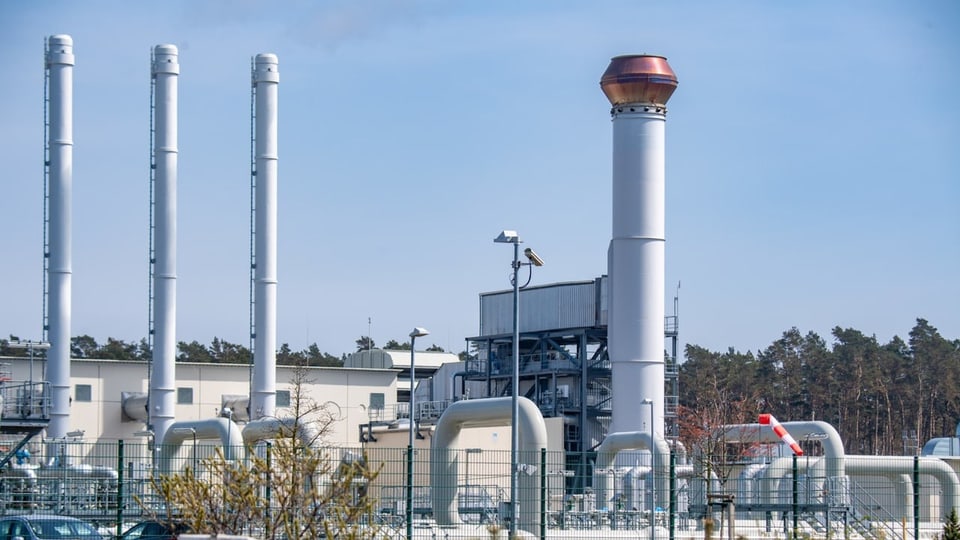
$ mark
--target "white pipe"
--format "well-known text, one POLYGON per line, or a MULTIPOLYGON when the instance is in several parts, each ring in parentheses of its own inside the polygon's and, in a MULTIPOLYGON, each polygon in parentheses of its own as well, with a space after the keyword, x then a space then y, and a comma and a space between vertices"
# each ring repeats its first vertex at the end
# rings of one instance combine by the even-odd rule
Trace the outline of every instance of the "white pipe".
POLYGON ((313 426, 293 418, 280 418, 270 417, 252 421, 246 424, 242 431, 242 439, 245 447, 250 447, 261 440, 269 440, 292 435, 292 430, 296 429, 296 436, 305 445, 317 449, 322 448, 324 441, 321 440, 321 433, 313 426))
POLYGON ((254 320, 255 336, 254 367, 249 416, 254 420, 275 415, 277 328, 277 241, 278 89, 279 77, 277 56, 273 54, 257 54, 252 80, 256 90, 255 111, 256 117, 255 140, 256 181, 255 186, 255 309, 254 320))
MULTIPOLYGON (((781 457, 773 460, 766 466, 760 478, 760 490, 762 497, 762 502, 768 504, 790 504, 792 500, 792 489, 790 490, 791 495, 785 498, 781 497, 781 485, 784 479, 793 474, 793 457, 781 457)), ((823 461, 830 458, 817 458, 811 463, 809 458, 797 458, 797 472, 805 474, 809 477, 816 475, 816 471, 824 471, 823 461)))
POLYGON ((743 469, 739 475, 737 480, 736 501, 740 504, 755 504, 759 502, 758 499, 759 490, 757 487, 757 478, 766 468, 765 464, 756 463, 749 465, 743 469))
POLYGON ((177 47, 172 45, 157 45, 154 50, 152 72, 155 82, 155 119, 154 158, 155 168, 154 195, 155 206, 154 239, 155 255, 153 283, 155 297, 153 306, 154 338, 149 405, 149 423, 153 430, 157 441, 163 441, 175 418, 176 303, 177 241, 178 84, 179 69, 177 47))
POLYGON ((665 500, 667 492, 664 480, 668 477, 670 448, 666 441, 660 437, 655 437, 652 442, 650 432, 628 432, 612 433, 608 435, 597 449, 594 470, 594 490, 598 509, 605 507, 609 499, 611 490, 612 480, 609 470, 614 465, 617 454, 623 450, 645 449, 650 450, 656 448, 655 456, 656 458, 655 469, 658 473, 655 477, 655 498, 661 502, 665 500))
POLYGON ((914 492, 912 479, 912 475, 906 474, 900 474, 898 475, 888 475, 888 479, 896 485, 902 486, 902 498, 904 509, 903 513, 904 519, 908 522, 912 522, 914 518, 913 496, 914 492))
POLYGON ((0 477, 5 479, 11 477, 27 480, 27 483, 32 484, 36 484, 38 466, 33 464, 25 465, 20 465, 12 464, 0 473, 0 477))
POLYGON ((117 470, 103 466, 96 466, 85 464, 71 465, 48 467, 43 467, 36 470, 37 477, 44 479, 72 479, 76 477, 90 478, 100 480, 105 480, 114 485, 115 485, 119 477, 117 470))
POLYGON ((70 429, 70 361, 72 297, 72 221, 73 71, 75 60, 73 53, 73 39, 68 35, 49 36, 46 63, 49 74, 49 238, 48 289, 49 293, 48 338, 50 345, 47 358, 47 377, 51 390, 51 418, 46 430, 49 438, 62 438, 70 429))
POLYGON ((625 499, 624 503, 626 508, 631 509, 638 509, 642 508, 642 491, 639 481, 651 473, 651 467, 647 466, 637 466, 630 469, 622 478, 622 493, 625 499))
POLYGON ((687 450, 685 446, 681 441, 677 440, 667 440, 668 444, 673 451, 676 457, 676 465, 687 465, 687 450))
MULTIPOLYGON (((895 483, 905 475, 909 486, 904 493, 894 517, 912 519, 913 515, 912 498, 913 490, 912 486, 913 456, 870 456, 848 455, 845 459, 845 471, 850 476, 878 476, 887 478, 895 483)), ((960 480, 950 466, 937 458, 920 458, 918 465, 920 474, 935 476, 943 494, 941 501, 941 517, 948 515, 953 507, 960 508, 960 480)), ((782 504, 780 497, 781 484, 784 478, 792 474, 793 457, 783 457, 775 460, 768 465, 762 477, 762 490, 765 495, 763 503, 771 504, 782 504)), ((823 462, 829 463, 832 459, 825 457, 810 463, 805 459, 797 459, 798 473, 805 473, 810 477, 827 468, 823 462)), ((847 492, 848 488, 845 482, 834 482, 832 488, 828 486, 827 500, 823 501, 835 506, 840 501, 848 500, 847 492), (840 494, 833 491, 841 490, 840 494)))
MULTIPOLYGON (((841 477, 845 476, 844 460, 845 454, 842 440, 833 426, 823 421, 791 421, 780 424, 797 439, 801 440, 809 436, 816 436, 821 442, 826 460, 826 475, 830 478, 841 477)), ((781 443, 779 436, 768 426, 762 426, 758 424, 733 424, 722 426, 717 429, 712 436, 716 440, 721 440, 727 443, 781 443)))
POLYGON ((249 405, 250 401, 250 397, 246 395, 242 396, 239 395, 222 399, 220 416, 224 415, 226 409, 230 410, 230 418, 237 422, 245 422, 249 421, 248 413, 250 409, 249 405))
POLYGON ((230 420, 225 418, 210 419, 194 421, 181 421, 173 423, 166 432, 164 438, 160 440, 157 467, 160 474, 169 474, 171 470, 171 459, 179 450, 185 440, 203 440, 220 439, 224 452, 224 458, 228 461, 235 460, 243 440, 242 434, 238 426, 230 420))
MULTIPOLYGON (((941 489, 941 513, 938 519, 945 519, 954 508, 960 510, 960 478, 954 470, 945 462, 937 458, 919 457, 917 465, 919 474, 933 476, 939 482, 941 489)), ((914 458, 910 456, 866 456, 857 455, 846 457, 847 472, 852 476, 859 475, 873 475, 890 477, 894 474, 912 475, 914 468, 914 458)), ((912 500, 908 503, 912 507, 912 500)))
MULTIPOLYGON (((457 498, 458 460, 460 445, 459 436, 462 428, 500 426, 509 425, 513 412, 511 397, 458 401, 446 408, 437 423, 431 445, 430 479, 434 517, 439 525, 455 525, 461 523, 456 502, 457 498)), ((517 400, 518 463, 539 466, 540 450, 548 446, 546 426, 539 408, 531 400, 520 396, 517 400)), ((539 534, 540 516, 539 510, 540 490, 540 470, 532 474, 519 474, 517 484, 519 516, 514 516, 519 528, 534 534, 539 534)))
POLYGON ((643 430, 645 415, 637 411, 637 404, 644 399, 652 400, 654 423, 649 429, 662 434, 664 410, 664 328, 665 164, 665 140, 666 102, 676 85, 676 78, 663 57, 642 56, 614 57, 601 80, 601 87, 613 106, 611 110, 613 127, 612 188, 612 236, 608 251, 608 353, 611 361, 613 406, 610 432, 634 432, 643 430), (670 88, 668 92, 635 91, 648 86, 670 88), (656 75, 669 71, 672 81, 656 75), (643 87, 636 86, 637 79, 643 81, 643 87))
POLYGON ((139 392, 121 392, 121 407, 124 417, 123 419, 128 419, 138 421, 148 421, 147 407, 149 402, 147 393, 139 392))

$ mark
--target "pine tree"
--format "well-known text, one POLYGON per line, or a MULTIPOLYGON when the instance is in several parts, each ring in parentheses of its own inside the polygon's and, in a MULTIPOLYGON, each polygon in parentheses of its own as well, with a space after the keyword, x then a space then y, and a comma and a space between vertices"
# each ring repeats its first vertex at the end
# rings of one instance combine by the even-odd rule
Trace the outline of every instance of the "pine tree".
POLYGON ((958 517, 956 509, 954 507, 951 511, 943 528, 943 540, 960 540, 960 521, 958 517))

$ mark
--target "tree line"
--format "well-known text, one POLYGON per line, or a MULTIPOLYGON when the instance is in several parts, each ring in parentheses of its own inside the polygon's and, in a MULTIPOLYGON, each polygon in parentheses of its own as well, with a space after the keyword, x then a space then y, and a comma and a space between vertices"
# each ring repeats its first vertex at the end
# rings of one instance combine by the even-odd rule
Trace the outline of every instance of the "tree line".
MULTIPOLYGON (((355 341, 357 352, 377 348, 374 340, 368 336, 361 336, 355 341)), ((383 348, 385 350, 404 350, 409 351, 411 348, 411 344, 409 341, 401 342, 392 339, 387 341, 383 348)), ((444 348, 435 344, 423 350, 427 352, 445 352, 444 348)))
MULTIPOLYGON (((869 454, 911 453, 930 438, 955 434, 960 418, 960 340, 944 338, 927 320, 918 319, 905 340, 896 335, 886 344, 856 329, 834 327, 830 344, 814 332, 803 333, 792 327, 769 346, 756 352, 714 351, 689 343, 679 366, 680 438, 692 446, 709 426, 730 423, 755 423, 760 413, 770 413, 782 420, 823 420, 834 426, 851 452, 869 454)), ((146 338, 134 343, 111 338, 101 345, 92 336, 84 335, 71 339, 71 353, 74 358, 150 361, 152 354, 146 338)), ((215 337, 208 346, 195 341, 178 343, 177 361, 183 362, 251 364, 250 348, 215 337)), ((338 356, 321 351, 316 343, 296 352, 286 343, 276 353, 278 365, 342 366, 347 354, 338 356)), ((0 356, 29 356, 29 350, 8 347, 8 340, 0 339, 0 356)), ((358 351, 377 347, 368 335, 355 340, 358 351)), ((410 343, 388 340, 384 349, 409 350, 410 343)), ((443 348, 433 345, 425 350, 443 352, 443 348)))
MULTIPOLYGON (((81 359, 101 359, 142 361, 146 362, 152 360, 152 349, 147 339, 143 338, 136 342, 128 342, 110 337, 102 345, 90 335, 82 335, 71 338, 71 357, 81 359)), ((214 337, 210 345, 205 345, 195 340, 190 342, 179 341, 177 345, 176 362, 240 364, 252 363, 252 354, 249 347, 214 337)), ((278 365, 290 365, 342 367, 347 355, 345 353, 338 356, 320 350, 319 346, 315 343, 300 351, 295 351, 285 342, 280 347, 276 356, 278 365)), ((9 339, 0 339, 0 356, 27 357, 31 354, 29 349, 10 347, 10 342, 20 341, 18 337, 11 335, 9 339)), ((375 343, 369 336, 362 336, 355 341, 358 352, 364 350, 376 347, 375 343)), ((401 343, 391 339, 385 344, 384 349, 393 350, 410 350, 410 341, 401 343)), ((424 350, 435 352, 444 352, 443 348, 434 344, 424 350)), ((34 351, 38 356, 44 353, 34 351)))
POLYGON ((803 333, 792 327, 769 346, 756 352, 714 351, 692 344, 685 347, 685 360, 679 367, 681 439, 695 444, 708 426, 728 423, 756 423, 759 413, 770 413, 782 421, 821 420, 834 425, 850 453, 884 455, 913 454, 918 446, 931 438, 954 435, 960 418, 960 339, 947 340, 926 320, 918 318, 906 341, 896 335, 886 344, 855 329, 834 327, 830 344, 814 332, 803 333))
MULTIPOLYGON (((106 343, 100 344, 95 339, 87 334, 71 338, 71 357, 81 359, 104 359, 142 361, 146 362, 152 360, 152 349, 145 338, 135 343, 108 337, 106 343)), ((177 345, 176 361, 181 362, 241 364, 252 363, 252 354, 249 347, 214 337, 210 345, 205 345, 195 340, 190 342, 179 341, 177 345)), ((346 355, 337 356, 321 351, 315 342, 305 349, 298 351, 292 350, 289 344, 283 343, 277 352, 277 364, 282 365, 295 365, 341 367, 346 355)), ((27 357, 31 352, 27 349, 9 347, 10 341, 20 341, 16 336, 11 335, 9 340, 0 339, 0 356, 27 357)))

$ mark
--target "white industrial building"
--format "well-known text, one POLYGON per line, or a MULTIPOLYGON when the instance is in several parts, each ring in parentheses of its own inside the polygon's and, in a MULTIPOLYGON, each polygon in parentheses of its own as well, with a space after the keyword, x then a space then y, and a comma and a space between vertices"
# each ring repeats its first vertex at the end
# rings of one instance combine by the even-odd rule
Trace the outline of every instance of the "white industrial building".
MULTIPOLYGON (((69 384, 69 424, 67 431, 71 433, 83 432, 86 439, 137 439, 135 433, 145 431, 145 422, 131 418, 124 410, 124 398, 147 392, 149 385, 148 364, 137 361, 72 359, 70 363, 69 384)), ((358 440, 358 426, 374 418, 386 418, 397 413, 398 368, 358 368, 306 367, 304 391, 315 404, 327 404, 334 419, 329 442, 336 444, 356 444, 358 440)), ((188 421, 214 418, 249 395, 251 365, 177 362, 176 366, 175 387, 175 416, 177 420, 188 421)), ((46 364, 45 360, 4 356, 0 361, 5 362, 11 381, 29 381, 31 372, 36 382, 45 380, 46 364)), ((290 400, 296 367, 280 365, 276 369, 276 390, 277 414, 282 415, 290 400)), ((4 405, 4 420, 20 413, 13 402, 4 405)), ((238 420, 246 417, 243 410, 235 410, 238 420)))

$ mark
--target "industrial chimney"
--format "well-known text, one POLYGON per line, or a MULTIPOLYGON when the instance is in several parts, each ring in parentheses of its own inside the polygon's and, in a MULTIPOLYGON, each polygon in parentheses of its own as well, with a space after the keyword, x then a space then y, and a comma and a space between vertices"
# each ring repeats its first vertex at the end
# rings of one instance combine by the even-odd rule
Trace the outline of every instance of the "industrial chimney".
POLYGON ((72 251, 71 223, 72 219, 73 79, 74 58, 72 38, 68 35, 53 35, 48 38, 45 66, 48 71, 49 97, 48 167, 49 197, 49 243, 47 247, 47 278, 49 314, 45 329, 50 346, 47 358, 47 376, 51 389, 51 418, 47 428, 47 438, 63 438, 69 430, 70 395, 72 251))
POLYGON ((601 88, 612 105, 613 140, 612 237, 608 252, 608 352, 612 365, 613 406, 610 433, 644 431, 664 433, 664 268, 665 224, 664 137, 667 102, 679 82, 664 57, 648 55, 614 56, 600 81, 601 88), (653 411, 643 411, 643 400, 651 400, 653 411), (650 422, 654 424, 649 430, 644 427, 650 422))
POLYGON ((154 240, 153 283, 154 299, 153 308, 154 338, 149 397, 149 422, 154 432, 154 440, 163 441, 166 432, 175 419, 175 391, 177 242, 178 88, 179 67, 177 46, 167 44, 155 46, 151 71, 155 87, 154 100, 154 121, 155 129, 153 155, 155 167, 154 190, 154 240))
POLYGON ((277 137, 278 129, 278 89, 279 77, 277 56, 273 54, 258 54, 255 58, 252 77, 255 99, 255 163, 254 176, 255 182, 254 323, 254 367, 249 405, 249 418, 253 420, 274 416, 276 387, 277 315, 277 197, 278 167, 277 137))

